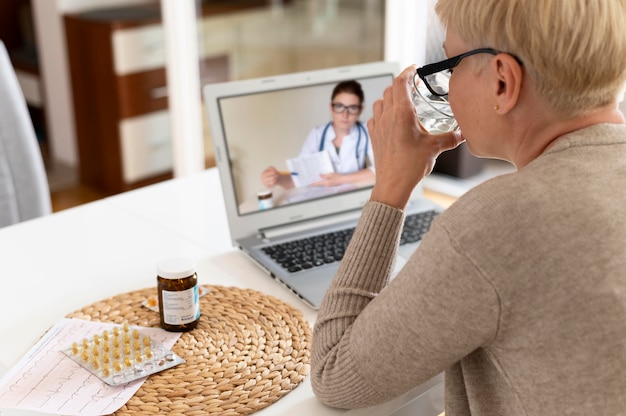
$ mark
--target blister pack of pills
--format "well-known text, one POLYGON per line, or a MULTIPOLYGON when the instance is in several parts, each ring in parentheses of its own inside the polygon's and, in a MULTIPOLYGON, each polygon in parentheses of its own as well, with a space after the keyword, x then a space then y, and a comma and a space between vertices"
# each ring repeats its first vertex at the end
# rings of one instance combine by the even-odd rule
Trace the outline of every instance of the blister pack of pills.
POLYGON ((121 385, 173 367, 185 361, 183 359, 161 344, 143 333, 138 329, 125 324, 113 327, 111 331, 105 330, 88 338, 84 338, 80 341, 73 342, 71 346, 62 351, 69 357, 105 382, 110 385, 121 385))

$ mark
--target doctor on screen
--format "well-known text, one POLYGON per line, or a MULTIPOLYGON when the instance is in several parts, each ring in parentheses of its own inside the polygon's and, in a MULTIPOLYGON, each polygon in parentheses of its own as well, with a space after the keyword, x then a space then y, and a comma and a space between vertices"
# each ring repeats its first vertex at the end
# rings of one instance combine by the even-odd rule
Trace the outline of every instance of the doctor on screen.
MULTIPOLYGON (((315 127, 307 136, 299 156, 303 156, 323 151, 329 153, 335 172, 321 175, 320 180, 311 184, 311 186, 326 187, 352 183, 372 183, 375 178, 375 169, 372 148, 366 127, 358 119, 362 111, 364 99, 364 95, 361 85, 356 81, 351 80, 338 83, 332 91, 330 106, 332 120, 326 124, 315 127)), ((293 188, 294 184, 290 172, 280 172, 275 166, 270 166, 261 173, 261 180, 266 188, 272 188, 278 185, 284 188, 293 188)))

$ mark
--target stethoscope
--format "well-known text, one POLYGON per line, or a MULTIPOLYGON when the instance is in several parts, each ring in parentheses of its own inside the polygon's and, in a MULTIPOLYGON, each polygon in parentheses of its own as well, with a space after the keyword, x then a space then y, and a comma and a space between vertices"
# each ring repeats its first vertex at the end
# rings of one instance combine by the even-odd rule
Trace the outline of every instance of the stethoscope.
MULTIPOLYGON (((366 156, 368 152, 369 136, 367 132, 361 122, 357 121, 356 124, 358 128, 358 133, 357 144, 355 150, 355 157, 357 161, 357 166, 359 162, 359 149, 361 138, 361 132, 365 133, 365 144, 363 156, 363 170, 366 166, 366 156)), ((329 122, 323 130, 319 148, 319 151, 323 151, 327 132, 332 123, 333 122, 329 122)))

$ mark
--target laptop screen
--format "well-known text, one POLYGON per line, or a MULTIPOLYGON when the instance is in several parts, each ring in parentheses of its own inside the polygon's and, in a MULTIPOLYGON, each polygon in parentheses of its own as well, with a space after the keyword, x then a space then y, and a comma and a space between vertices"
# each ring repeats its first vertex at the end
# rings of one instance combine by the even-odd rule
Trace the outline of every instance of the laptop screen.
POLYGON ((362 203, 373 183, 375 170, 372 149, 366 124, 372 114, 372 104, 383 95, 384 89, 390 85, 397 71, 397 64, 381 62, 354 66, 283 75, 270 78, 238 81, 205 85, 204 93, 215 150, 231 227, 235 216, 240 222, 271 227, 282 218, 292 222, 294 218, 305 219, 314 216, 332 214, 335 209, 346 209, 346 204, 332 202, 350 198, 349 194, 360 194, 358 204, 355 196, 347 206, 353 208, 362 203), (354 108, 354 94, 339 95, 336 103, 349 108, 331 108, 331 100, 335 86, 347 83, 353 86, 355 81, 364 95, 359 115, 354 108), (369 169, 373 175, 361 175, 358 180, 330 186, 323 182, 324 174, 342 174, 369 169), (350 118, 353 122, 347 135, 338 147, 333 143, 337 123, 333 121, 333 112, 336 117, 350 118), (267 174, 275 179, 263 180, 267 174))

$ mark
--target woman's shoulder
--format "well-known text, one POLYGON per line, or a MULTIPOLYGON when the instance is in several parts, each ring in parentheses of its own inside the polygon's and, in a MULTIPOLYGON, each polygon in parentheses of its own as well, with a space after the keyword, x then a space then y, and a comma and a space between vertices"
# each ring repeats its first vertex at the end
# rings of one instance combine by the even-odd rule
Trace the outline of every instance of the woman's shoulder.
POLYGON ((332 127, 332 122, 325 122, 327 123, 322 123, 315 126, 310 130, 311 133, 315 133, 320 134, 324 131, 326 130, 330 130, 334 127, 332 127))
POLYGON ((451 206, 447 208, 441 216, 443 221, 454 228, 462 228, 468 230, 479 228, 485 231, 492 229, 501 229, 511 223, 511 218, 520 215, 524 215, 529 212, 527 208, 533 206, 537 202, 535 198, 536 190, 533 186, 533 182, 518 172, 512 172, 492 178, 474 187, 461 196, 451 206))
POLYGON ((332 128, 332 124, 330 122, 326 123, 317 125, 310 129, 308 134, 307 137, 309 140, 316 140, 319 142, 324 134, 325 131, 327 134, 331 134, 329 132, 332 128))
POLYGON ((458 199, 450 208, 454 210, 459 210, 476 212, 484 212, 493 209, 499 209, 504 205, 511 203, 528 187, 519 172, 512 172, 499 175, 489 179, 475 186, 462 195, 458 199))

